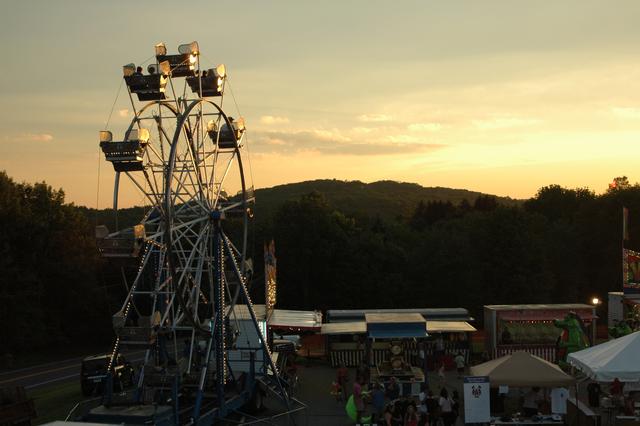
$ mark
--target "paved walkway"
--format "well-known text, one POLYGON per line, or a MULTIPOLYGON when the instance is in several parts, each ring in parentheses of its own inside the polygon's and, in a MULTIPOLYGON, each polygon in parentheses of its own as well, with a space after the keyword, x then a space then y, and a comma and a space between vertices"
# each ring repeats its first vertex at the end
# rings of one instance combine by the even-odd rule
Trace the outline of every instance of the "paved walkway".
MULTIPOLYGON (((300 380, 296 397, 308 406, 306 413, 300 413, 294 417, 295 425, 310 426, 324 426, 328 425, 345 426, 354 424, 347 416, 345 410, 345 404, 337 401, 330 393, 331 383, 335 378, 336 370, 324 364, 315 364, 308 366, 301 366, 298 371, 300 380)), ((456 388, 462 398, 462 380, 457 378, 456 372, 447 372, 446 385, 450 393, 456 388)), ((440 390, 437 374, 429 373, 429 378, 433 392, 438 394, 440 390)), ((350 374, 350 385, 355 378, 355 369, 351 369, 350 374)), ((461 415, 457 421, 457 425, 464 425, 461 415)), ((287 424, 285 418, 275 424, 287 424)), ((464 409, 461 405, 460 412, 463 413, 464 409)), ((268 404, 274 402, 268 400, 268 404)), ((371 411, 369 407, 367 412, 371 411)))

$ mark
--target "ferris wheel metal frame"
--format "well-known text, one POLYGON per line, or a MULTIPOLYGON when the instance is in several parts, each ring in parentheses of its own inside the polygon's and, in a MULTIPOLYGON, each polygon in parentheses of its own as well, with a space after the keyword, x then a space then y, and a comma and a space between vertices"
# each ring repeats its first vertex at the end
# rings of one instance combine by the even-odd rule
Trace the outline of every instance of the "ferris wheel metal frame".
POLYGON ((102 130, 100 147, 115 169, 113 207, 117 213, 123 173, 150 206, 139 225, 112 233, 103 233, 99 246, 105 256, 138 259, 137 272, 121 308, 112 318, 116 336, 108 371, 122 347, 143 347, 145 354, 133 397, 134 403, 145 405, 145 395, 152 394, 166 403, 170 399, 152 383, 161 376, 172 383, 174 424, 209 424, 211 419, 225 416, 256 397, 260 382, 270 387, 289 410, 291 399, 280 379, 264 333, 259 326, 248 288, 252 266, 247 256, 248 228, 254 191, 247 187, 242 161, 244 120, 235 120, 224 112, 223 105, 227 75, 224 66, 201 71, 199 46, 195 42, 179 47, 179 55, 167 55, 163 44, 156 45, 156 65, 148 77, 132 64, 124 66, 124 76, 134 116, 121 141, 114 142, 112 132, 102 130), (229 385, 238 382, 227 356, 234 343, 232 320, 238 321, 238 305, 244 307, 241 311, 254 326, 259 342, 262 370, 254 371, 252 362, 249 377, 243 378, 244 388, 229 398, 229 385), (234 197, 226 193, 223 185, 233 178, 240 190, 234 197), (186 77, 181 97, 176 96, 175 84, 182 76, 186 77), (146 103, 137 105, 134 95, 146 103), (194 96, 187 97, 188 85, 194 96), (214 102, 211 97, 219 97, 221 102, 214 102), (144 126, 151 122, 152 131, 144 126), (263 382, 273 376, 270 384, 263 382), (235 245, 230 235, 237 237, 235 245), (179 339, 185 344, 179 349, 179 339), (172 89, 168 98, 166 88, 172 89))

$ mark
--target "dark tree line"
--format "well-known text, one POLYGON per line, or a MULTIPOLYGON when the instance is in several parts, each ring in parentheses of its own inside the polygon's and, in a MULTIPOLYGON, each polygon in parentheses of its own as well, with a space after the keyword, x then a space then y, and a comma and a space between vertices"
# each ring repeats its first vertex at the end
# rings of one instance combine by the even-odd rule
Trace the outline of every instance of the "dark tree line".
MULTIPOLYGON (((554 185, 542 188, 534 197, 522 203, 506 205, 492 196, 481 196, 469 201, 424 201, 416 203, 412 213, 394 217, 379 214, 378 206, 368 198, 350 215, 333 207, 322 193, 313 192, 279 203, 273 214, 256 217, 249 251, 257 270, 252 292, 257 303, 263 300, 261 264, 263 242, 275 238, 278 263, 278 307, 294 309, 446 307, 467 307, 480 321, 482 305, 508 303, 586 302, 594 295, 604 298, 607 292, 621 290, 622 206, 629 207, 631 222, 629 248, 640 248, 640 187, 621 179, 602 196, 585 189, 569 189, 554 185)), ((104 263, 98 256, 93 236, 95 223, 114 224, 108 211, 96 211, 64 203, 64 193, 43 183, 31 184, 16 183, 1 171, 0 184, 0 353, 22 354, 48 348, 70 348, 75 345, 102 344, 106 350, 112 337, 110 315, 117 310, 125 291, 118 266, 104 263)), ((131 209, 120 216, 120 227, 132 224, 142 217, 142 209, 131 209)))
POLYGON ((607 291, 621 291, 622 206, 629 207, 631 214, 631 240, 627 244, 628 248, 640 247, 640 216, 640 185, 616 186, 600 196, 587 189, 568 189, 555 185, 541 188, 536 196, 519 206, 503 206, 490 196, 478 197, 473 204, 465 201, 458 204, 440 201, 420 202, 411 216, 393 221, 382 221, 377 216, 350 218, 331 208, 320 194, 314 193, 281 205, 271 226, 261 231, 273 234, 277 243, 280 306, 304 309, 433 307, 467 307, 480 321, 483 304, 588 302, 594 294, 605 299, 607 291))
POLYGON ((5 172, 0 172, 0 325, 0 356, 9 353, 13 355, 41 350, 52 353, 108 341, 110 337, 108 299, 104 288, 100 287, 99 272, 101 267, 96 251, 92 228, 83 214, 73 205, 65 204, 63 191, 53 189, 44 183, 28 184, 18 184, 8 177, 5 172))

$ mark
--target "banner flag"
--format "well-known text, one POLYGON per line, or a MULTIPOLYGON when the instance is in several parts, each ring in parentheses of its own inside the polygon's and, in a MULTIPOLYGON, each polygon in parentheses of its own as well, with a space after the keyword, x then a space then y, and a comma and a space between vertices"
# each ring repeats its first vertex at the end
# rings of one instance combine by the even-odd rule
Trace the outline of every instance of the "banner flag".
POLYGON ((623 207, 623 240, 628 242, 629 238, 628 217, 629 212, 627 207, 623 207))
POLYGON ((277 281, 277 260, 275 254, 275 243, 273 239, 268 243, 264 243, 264 263, 265 285, 265 306, 267 317, 270 316, 276 303, 277 281))

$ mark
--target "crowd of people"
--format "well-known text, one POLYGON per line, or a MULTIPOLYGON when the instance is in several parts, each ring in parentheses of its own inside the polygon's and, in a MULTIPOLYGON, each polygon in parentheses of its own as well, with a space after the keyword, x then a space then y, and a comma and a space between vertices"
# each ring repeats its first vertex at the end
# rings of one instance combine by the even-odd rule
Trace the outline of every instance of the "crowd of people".
MULTIPOLYGON (((424 383, 421 387, 421 391, 417 397, 410 395, 402 395, 400 384, 394 376, 386 383, 374 383, 369 390, 366 385, 369 381, 366 376, 366 369, 357 368, 354 384, 349 387, 349 371, 343 363, 338 369, 332 387, 332 393, 338 402, 345 403, 350 397, 348 389, 352 390, 353 399, 356 409, 356 424, 361 424, 366 417, 365 413, 367 405, 371 405, 371 418, 370 423, 385 426, 434 426, 438 425, 451 426, 455 424, 460 412, 461 400, 458 391, 454 389, 450 394, 443 376, 439 384, 439 392, 435 393, 424 383)), ((464 369, 464 365, 458 362, 457 366, 459 375, 464 369)))

